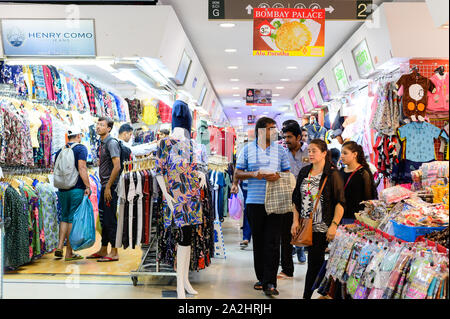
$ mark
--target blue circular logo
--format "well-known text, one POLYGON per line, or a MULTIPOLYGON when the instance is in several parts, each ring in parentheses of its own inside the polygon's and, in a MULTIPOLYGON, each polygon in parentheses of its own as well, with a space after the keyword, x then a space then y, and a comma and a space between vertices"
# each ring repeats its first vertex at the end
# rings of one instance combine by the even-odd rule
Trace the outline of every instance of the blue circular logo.
POLYGON ((26 37, 24 32, 18 28, 17 27, 13 27, 15 28, 12 28, 7 31, 7 39, 10 44, 15 47, 19 47, 22 46, 25 41, 25 39, 26 37))

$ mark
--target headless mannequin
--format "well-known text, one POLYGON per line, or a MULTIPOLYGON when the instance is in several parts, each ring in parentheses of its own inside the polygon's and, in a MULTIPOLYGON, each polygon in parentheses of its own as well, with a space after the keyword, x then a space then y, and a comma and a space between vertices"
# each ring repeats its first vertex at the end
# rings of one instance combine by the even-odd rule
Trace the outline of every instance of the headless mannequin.
MULTIPOLYGON (((177 254, 177 299, 186 299, 185 292, 186 291, 190 294, 196 295, 198 292, 194 290, 189 281, 189 271, 191 248, 191 240, 192 230, 191 226, 185 226, 181 228, 182 234, 182 242, 178 243, 177 254)), ((173 204, 175 201, 172 196, 170 196, 167 190, 166 183, 163 176, 159 174, 156 178, 162 192, 167 202, 169 209, 173 212, 174 208, 173 204)), ((175 127, 171 135, 171 137, 179 140, 185 143, 190 143, 190 138, 189 133, 186 129, 179 127, 175 127)), ((200 180, 200 187, 206 186, 206 176, 202 172, 198 172, 200 180)))

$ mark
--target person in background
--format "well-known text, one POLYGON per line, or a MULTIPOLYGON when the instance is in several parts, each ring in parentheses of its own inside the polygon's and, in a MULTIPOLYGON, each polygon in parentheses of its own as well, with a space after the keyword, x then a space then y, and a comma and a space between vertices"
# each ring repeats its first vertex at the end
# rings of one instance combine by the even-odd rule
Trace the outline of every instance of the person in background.
POLYGON ((366 160, 362 146, 353 141, 348 141, 343 144, 341 158, 342 162, 345 166, 340 170, 344 183, 344 188, 346 203, 342 224, 349 224, 354 222, 356 213, 364 209, 364 204, 360 203, 364 201, 378 198, 373 175, 370 168, 366 160))
POLYGON ((325 250, 327 247, 327 242, 333 241, 338 226, 344 213, 345 204, 344 185, 341 175, 331 162, 330 153, 327 149, 327 145, 322 139, 313 139, 308 146, 309 159, 311 164, 304 167, 300 170, 297 180, 296 187, 293 193, 294 213, 293 223, 291 228, 291 232, 293 236, 297 233, 299 225, 299 217, 306 218, 310 217, 315 205, 320 188, 324 185, 323 191, 317 203, 317 207, 313 219, 313 231, 312 246, 308 247, 308 267, 306 275, 303 297, 305 299, 310 299, 313 293, 312 288, 315 280, 325 260, 325 250), (327 178, 325 186, 325 178, 327 178))
POLYGON ((99 204, 99 212, 102 229, 101 249, 97 252, 87 257, 90 259, 98 259, 99 262, 119 261, 118 249, 114 248, 117 228, 117 216, 116 218, 118 196, 116 190, 121 169, 121 164, 120 160, 121 154, 121 148, 119 142, 110 135, 114 123, 112 119, 104 117, 100 117, 97 122, 96 131, 100 137, 101 141, 99 156, 100 160, 99 173, 101 184, 101 194, 99 204), (111 244, 111 250, 108 254, 108 244, 111 244))
POLYGON ((333 148, 330 150, 331 154, 331 158, 332 162, 335 167, 339 167, 339 165, 338 165, 341 154, 340 152, 337 148, 333 148))
POLYGON ((170 132, 168 129, 161 129, 159 132, 158 140, 164 139, 165 138, 169 136, 170 132))
MULTIPOLYGON (((79 176, 75 186, 68 190, 59 189, 57 194, 59 203, 60 203, 62 215, 59 230, 59 241, 57 249, 55 251, 55 257, 59 259, 63 257, 63 250, 65 239, 67 244, 65 257, 65 261, 69 261, 83 259, 83 257, 74 253, 70 244, 69 236, 71 232, 74 214, 78 207, 81 203, 85 195, 90 196, 90 183, 86 164, 88 152, 86 146, 79 144, 72 147, 75 160, 75 166, 78 171, 79 176)), ((68 139, 68 143, 65 147, 69 147, 76 143, 81 143, 82 133, 80 129, 72 128, 67 131, 68 139)), ((61 151, 60 149, 55 156, 55 162, 61 151)))
POLYGON ((278 134, 275 121, 267 117, 262 117, 256 122, 255 129, 256 140, 245 145, 241 151, 238 158, 236 168, 236 177, 241 180, 248 180, 248 190, 246 203, 248 210, 248 217, 253 238, 253 245, 254 267, 258 281, 254 285, 254 289, 259 290, 264 290, 266 295, 278 295, 277 284, 277 275, 280 259, 280 247, 281 215, 275 214, 267 214, 265 207, 265 201, 266 181, 277 181, 281 177, 277 172, 289 171, 290 167, 286 152, 282 146, 276 143, 278 134))
MULTIPOLYGON (((303 158, 308 156, 306 144, 302 145, 301 138, 302 138, 300 126, 296 121, 283 127, 282 131, 284 140, 287 147, 287 153, 290 164, 290 172, 297 178, 299 171, 304 165, 303 158)), ((293 253, 293 247, 291 243, 292 236, 291 235, 291 228, 293 221, 293 211, 282 215, 281 244, 281 266, 282 270, 277 277, 279 279, 288 278, 292 278, 294 274, 294 266, 292 257, 293 253)), ((303 261, 303 264, 306 260, 303 252, 300 262, 303 261)))
MULTIPOLYGON (((244 205, 243 216, 243 225, 241 228, 243 231, 243 239, 241 243, 240 244, 241 249, 243 250, 248 247, 249 244, 251 240, 251 230, 250 225, 248 221, 248 211, 247 206, 245 203, 247 197, 248 185, 248 180, 243 180, 241 183, 241 189, 243 194, 244 200, 243 207, 244 205)), ((236 177, 236 171, 233 179, 233 183, 231 189, 231 193, 234 194, 238 194, 239 190, 238 186, 239 182, 239 181, 236 177)))

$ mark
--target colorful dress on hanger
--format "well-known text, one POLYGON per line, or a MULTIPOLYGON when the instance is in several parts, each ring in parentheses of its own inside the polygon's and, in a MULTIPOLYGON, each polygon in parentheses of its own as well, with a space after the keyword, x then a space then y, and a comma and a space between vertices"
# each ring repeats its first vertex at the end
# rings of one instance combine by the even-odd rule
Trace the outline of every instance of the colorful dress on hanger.
POLYGON ((59 236, 59 231, 57 215, 57 195, 50 184, 37 183, 35 187, 36 192, 39 197, 40 208, 42 212, 43 218, 43 225, 45 236, 45 252, 51 252, 56 249, 59 241, 58 234, 59 236))

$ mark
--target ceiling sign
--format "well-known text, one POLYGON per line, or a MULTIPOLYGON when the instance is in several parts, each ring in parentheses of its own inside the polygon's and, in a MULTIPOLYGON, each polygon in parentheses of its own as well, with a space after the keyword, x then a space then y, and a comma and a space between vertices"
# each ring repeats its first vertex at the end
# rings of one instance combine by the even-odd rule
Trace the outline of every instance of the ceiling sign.
POLYGON ((272 56, 312 56, 319 57, 324 56, 325 22, 325 10, 321 9, 254 9, 254 18, 253 55, 272 56))
POLYGON ((370 19, 370 16, 374 9, 373 0, 209 0, 208 13, 209 19, 236 20, 249 20, 253 19, 254 9, 283 9, 287 8, 296 9, 324 9, 326 12, 326 20, 363 20, 370 19))
POLYGON ((103 5, 101 4, 108 5, 116 4, 119 5, 156 5, 158 2, 158 0, 0 0, 0 2, 4 2, 27 3, 33 3, 56 4, 76 4, 103 5))
POLYGON ((251 106, 272 106, 272 91, 269 89, 247 89, 246 94, 246 105, 251 106))

